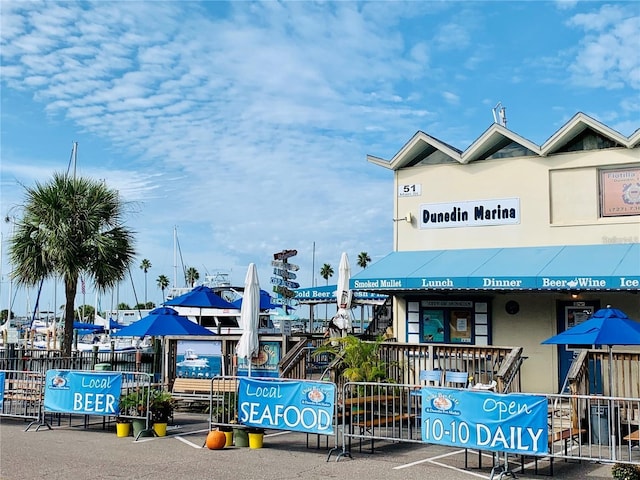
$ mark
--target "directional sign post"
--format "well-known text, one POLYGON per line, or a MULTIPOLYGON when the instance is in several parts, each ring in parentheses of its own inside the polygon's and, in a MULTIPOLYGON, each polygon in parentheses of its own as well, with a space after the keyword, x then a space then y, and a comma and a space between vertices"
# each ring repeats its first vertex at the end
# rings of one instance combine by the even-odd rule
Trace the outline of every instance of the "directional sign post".
POLYGON ((289 270, 290 271, 294 271, 294 272, 299 270, 299 266, 291 263, 289 263, 286 261, 279 260, 275 260, 271 262, 271 265, 276 268, 289 270))
POLYGON ((278 303, 284 305, 290 305, 292 300, 296 295, 291 289, 299 288, 299 283, 293 281, 297 276, 294 272, 299 270, 299 266, 294 264, 288 263, 287 259, 297 255, 297 250, 290 249, 274 253, 273 257, 274 259, 271 263, 274 268, 274 277, 271 277, 271 282, 274 286, 273 291, 279 295, 274 303, 278 303))

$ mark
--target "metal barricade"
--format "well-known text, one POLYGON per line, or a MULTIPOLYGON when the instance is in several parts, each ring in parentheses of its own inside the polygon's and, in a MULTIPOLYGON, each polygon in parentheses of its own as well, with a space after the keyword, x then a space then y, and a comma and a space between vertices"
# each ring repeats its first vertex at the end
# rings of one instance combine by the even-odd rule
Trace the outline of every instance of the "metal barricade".
POLYGON ((10 370, 2 370, 0 373, 2 389, 2 395, 0 398, 0 417, 7 417, 20 418, 33 421, 26 428, 27 431, 34 423, 39 423, 43 414, 43 406, 44 374, 37 372, 10 370))
MULTIPOLYGON (((150 404, 152 396, 152 374, 137 372, 115 372, 57 369, 52 369, 42 376, 42 412, 37 430, 43 426, 51 428, 50 422, 47 421, 47 414, 53 424, 54 416, 68 415, 70 426, 73 418, 82 418, 82 426, 88 426, 88 417, 97 416, 102 418, 115 415, 121 420, 128 420, 134 424, 135 440, 146 433, 154 432, 151 426, 151 419, 150 404), (46 379, 52 375, 54 387, 57 377, 62 378, 69 373, 75 373, 85 375, 93 375, 97 378, 106 376, 121 375, 121 383, 118 402, 119 410, 113 414, 96 412, 92 413, 62 408, 48 409, 46 398, 47 392, 46 379)), ((83 392, 82 386, 69 384, 64 387, 74 394, 83 392)))
POLYGON ((358 441, 360 452, 364 443, 369 443, 373 453, 374 441, 421 443, 420 436, 420 395, 416 385, 406 384, 372 383, 367 382, 357 383, 348 382, 344 386, 338 402, 337 416, 341 424, 341 451, 338 455, 337 460, 344 456, 351 457, 351 448, 354 440, 358 441))
MULTIPOLYGON (((239 391, 240 379, 247 377, 229 376, 218 376, 211 379, 211 387, 209 396, 210 402, 209 430, 216 429, 223 430, 242 429, 247 428, 238 422, 239 413, 239 391)), ((251 377, 252 380, 273 383, 275 389, 277 383, 300 384, 304 390, 309 386, 308 390, 311 391, 314 385, 333 385, 328 382, 313 380, 251 377)), ((332 421, 332 434, 326 437, 334 437, 334 450, 338 448, 337 408, 334 408, 334 415, 332 421)), ((289 429, 278 426, 266 426, 263 428, 270 428, 288 431, 289 429)), ((307 434, 322 435, 322 433, 306 432, 307 434)), ((336 406, 335 397, 331 402, 336 406)))

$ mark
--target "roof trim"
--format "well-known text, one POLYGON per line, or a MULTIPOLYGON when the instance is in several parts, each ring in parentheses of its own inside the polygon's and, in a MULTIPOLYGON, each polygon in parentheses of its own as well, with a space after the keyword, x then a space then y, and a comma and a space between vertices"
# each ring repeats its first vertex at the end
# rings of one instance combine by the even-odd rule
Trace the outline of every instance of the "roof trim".
POLYGON ((494 123, 474 142, 468 148, 462 155, 462 163, 469 163, 479 159, 501 139, 508 139, 540 155, 540 147, 536 145, 532 142, 509 130, 504 126, 494 123))
POLYGON ((367 155, 367 161, 382 167, 395 171, 405 167, 413 161, 418 153, 424 150, 425 146, 430 146, 441 152, 460 164, 466 164, 479 159, 502 139, 508 139, 526 148, 543 157, 556 153, 568 142, 587 128, 591 129, 605 137, 629 149, 640 147, 640 129, 636 130, 631 136, 627 137, 582 112, 578 112, 546 141, 543 145, 539 146, 501 125, 494 123, 476 140, 463 152, 440 140, 421 131, 417 131, 407 143, 395 154, 391 160, 385 160, 379 157, 367 155))
POLYGON ((557 152, 563 146, 578 135, 588 127, 613 141, 629 148, 629 138, 624 137, 623 135, 589 116, 579 111, 576 115, 566 123, 551 137, 541 146, 541 155, 546 156, 557 152))

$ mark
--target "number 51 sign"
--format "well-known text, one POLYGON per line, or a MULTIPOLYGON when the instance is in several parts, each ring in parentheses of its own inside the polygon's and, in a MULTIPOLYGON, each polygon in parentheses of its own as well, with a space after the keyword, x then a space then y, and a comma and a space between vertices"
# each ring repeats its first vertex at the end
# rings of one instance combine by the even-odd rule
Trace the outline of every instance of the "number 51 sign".
POLYGON ((407 184, 403 185, 399 185, 398 190, 398 197, 416 196, 421 196, 421 184, 407 184))

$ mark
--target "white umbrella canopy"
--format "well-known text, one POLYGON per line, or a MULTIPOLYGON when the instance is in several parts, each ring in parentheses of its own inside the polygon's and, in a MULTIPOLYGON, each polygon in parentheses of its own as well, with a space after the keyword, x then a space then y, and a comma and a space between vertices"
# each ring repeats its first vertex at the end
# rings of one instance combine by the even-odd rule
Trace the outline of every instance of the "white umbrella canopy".
POLYGON ((259 353, 258 325, 259 321, 260 293, 260 289, 256 265, 252 262, 248 268, 247 274, 245 280, 245 286, 241 308, 240 325, 243 331, 236 348, 236 352, 239 358, 246 358, 248 365, 248 375, 251 376, 251 358, 259 353))
POLYGON ((338 272, 338 277, 336 295, 338 310, 332 322, 345 333, 346 331, 351 329, 351 319, 350 315, 351 299, 352 293, 349 288, 349 284, 351 271, 347 254, 344 251, 341 256, 338 272))

